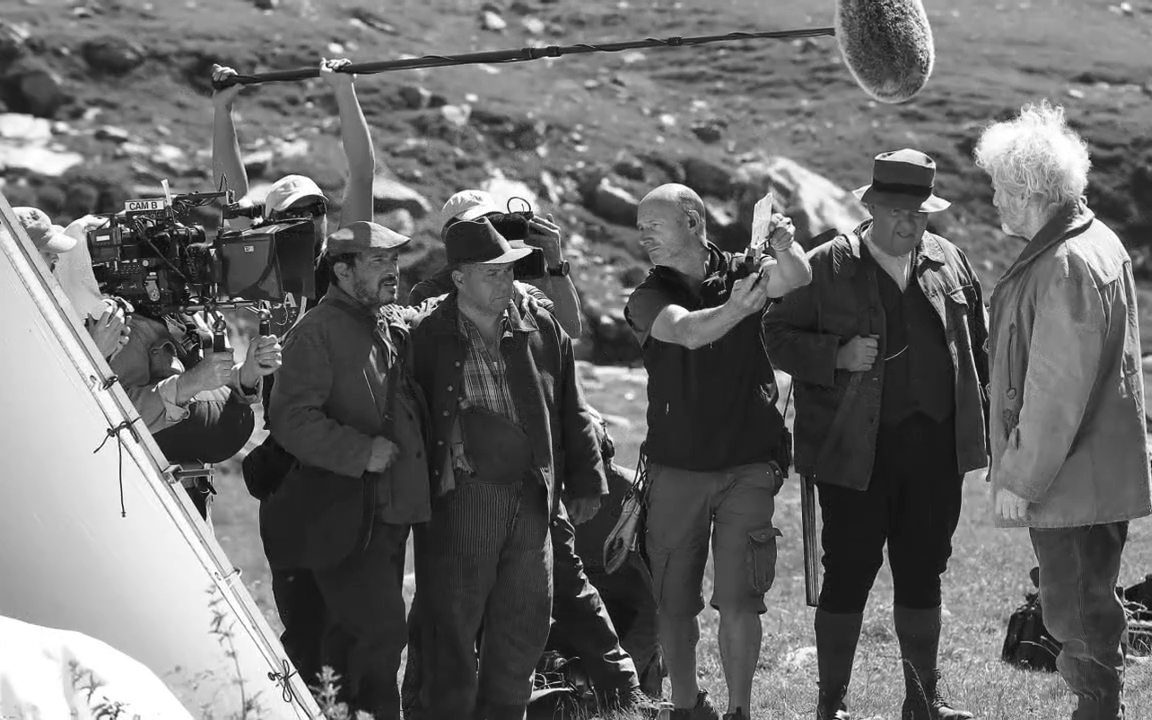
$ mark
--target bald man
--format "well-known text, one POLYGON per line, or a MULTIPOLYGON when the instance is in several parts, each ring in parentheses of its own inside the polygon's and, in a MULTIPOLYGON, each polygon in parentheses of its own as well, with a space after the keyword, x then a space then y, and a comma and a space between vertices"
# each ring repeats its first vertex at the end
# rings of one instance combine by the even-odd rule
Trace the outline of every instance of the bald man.
POLYGON ((720 614, 720 649, 729 695, 727 718, 749 720, 752 682, 761 644, 760 614, 765 612, 764 596, 774 580, 777 530, 773 527, 774 497, 782 485, 790 451, 776 403, 778 394, 762 338, 762 316, 769 302, 811 281, 811 272, 802 248, 793 241, 794 229, 789 218, 775 214, 769 243, 772 249, 745 277, 738 258, 708 242, 703 201, 686 186, 671 184, 654 189, 642 201, 637 215, 640 241, 655 267, 626 303, 625 315, 641 345, 648 378, 648 432, 645 445, 650 485, 646 543, 659 610, 659 633, 672 685, 673 718, 718 720, 719 714, 696 680, 697 617, 704 607, 702 583, 711 537, 715 572, 711 604, 720 614))

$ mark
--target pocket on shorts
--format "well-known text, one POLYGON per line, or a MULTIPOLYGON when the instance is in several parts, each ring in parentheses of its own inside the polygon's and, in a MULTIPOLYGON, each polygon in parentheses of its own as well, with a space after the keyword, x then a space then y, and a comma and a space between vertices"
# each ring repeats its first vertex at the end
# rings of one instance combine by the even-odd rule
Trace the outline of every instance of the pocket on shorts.
POLYGON ((752 591, 757 594, 764 594, 772 587, 775 577, 775 569, 778 551, 777 546, 777 538, 783 535, 781 531, 771 525, 750 532, 748 538, 747 561, 747 572, 752 591))

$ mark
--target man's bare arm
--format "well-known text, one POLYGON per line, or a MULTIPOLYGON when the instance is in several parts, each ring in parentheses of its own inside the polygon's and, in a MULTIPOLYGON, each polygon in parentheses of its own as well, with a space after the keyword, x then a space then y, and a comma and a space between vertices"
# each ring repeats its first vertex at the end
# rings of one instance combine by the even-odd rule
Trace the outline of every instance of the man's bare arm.
POLYGON ((668 305, 657 316, 652 326, 651 336, 662 341, 695 349, 719 340, 749 315, 762 312, 768 299, 767 281, 758 273, 735 282, 728 301, 718 307, 695 311, 690 311, 679 305, 668 305))

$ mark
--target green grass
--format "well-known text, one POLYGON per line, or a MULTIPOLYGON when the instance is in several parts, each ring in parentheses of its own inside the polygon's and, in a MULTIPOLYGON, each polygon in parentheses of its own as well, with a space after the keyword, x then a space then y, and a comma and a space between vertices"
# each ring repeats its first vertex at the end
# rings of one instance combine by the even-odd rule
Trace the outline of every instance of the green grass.
MULTIPOLYGON (((981 473, 972 473, 966 481, 965 507, 954 541, 954 552, 945 581, 945 625, 941 654, 947 685, 956 703, 986 720, 1060 719, 1070 717, 1072 700, 1058 676, 1019 671, 998 661, 1007 621, 1030 585, 1026 574, 1035 562, 1026 531, 993 528, 988 490, 981 473)), ((777 720, 813 717, 816 673, 812 627, 813 610, 805 605, 798 484, 793 477, 778 496, 775 522, 783 532, 775 585, 768 595, 768 612, 763 616, 764 638, 754 694, 754 717, 777 720)), ((891 622, 892 579, 885 566, 877 580, 866 615, 850 698, 855 718, 897 719, 903 696, 898 649, 891 622)), ((215 509, 216 534, 231 559, 243 568, 244 581, 277 632, 280 627, 271 599, 267 570, 258 536, 255 502, 247 495, 240 477, 224 471, 216 483, 220 493, 215 509)), ((644 428, 644 371, 615 368, 601 369, 593 380, 589 368, 581 369, 589 401, 616 422, 612 428, 621 464, 633 466, 644 428)), ((726 694, 716 641, 719 618, 708 609, 701 616, 702 638, 698 652, 701 682, 724 705, 726 694)), ((1128 586, 1152 570, 1152 523, 1133 523, 1120 581, 1128 586)), ((1152 719, 1152 665, 1138 664, 1128 668, 1128 719, 1152 719)))

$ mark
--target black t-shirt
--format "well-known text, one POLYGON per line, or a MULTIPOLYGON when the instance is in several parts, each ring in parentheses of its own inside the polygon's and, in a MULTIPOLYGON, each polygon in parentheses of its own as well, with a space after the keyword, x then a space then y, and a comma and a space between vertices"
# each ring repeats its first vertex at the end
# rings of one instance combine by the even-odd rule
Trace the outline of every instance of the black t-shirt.
POLYGON ((774 373, 765 349, 761 314, 750 315, 716 342, 693 350, 651 337, 651 328, 657 316, 669 305, 679 305, 692 312, 725 304, 735 281, 731 256, 708 243, 709 255, 705 281, 697 293, 676 270, 657 266, 630 296, 624 314, 641 344, 648 377, 648 431, 645 450, 651 462, 694 471, 716 471, 746 464, 776 459, 784 423, 775 405, 778 395, 774 373))

